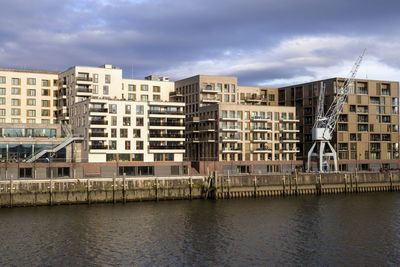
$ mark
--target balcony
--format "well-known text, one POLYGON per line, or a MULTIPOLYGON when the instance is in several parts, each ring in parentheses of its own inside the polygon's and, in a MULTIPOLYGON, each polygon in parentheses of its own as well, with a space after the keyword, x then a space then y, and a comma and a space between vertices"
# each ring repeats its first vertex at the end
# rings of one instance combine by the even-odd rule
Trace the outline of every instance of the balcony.
POLYGON ((271 132, 272 130, 272 128, 260 127, 255 127, 251 128, 251 131, 256 132, 271 132))
POLYGON ((100 132, 96 133, 98 132, 92 132, 94 133, 89 133, 89 137, 108 137, 108 133, 100 132))
POLYGON ((281 132, 292 133, 296 133, 300 131, 296 129, 295 129, 281 129, 281 132))
POLYGON ((230 132, 234 131, 232 132, 240 131, 240 128, 235 126, 230 126, 232 127, 222 127, 221 126, 220 131, 226 131, 230 132))
POLYGON ((184 115, 184 112, 182 111, 174 111, 162 110, 164 111, 160 110, 149 110, 149 114, 153 114, 168 115, 184 115))
POLYGON ((271 119, 272 118, 267 118, 263 116, 252 116, 251 119, 253 121, 270 121, 271 119))
POLYGON ((170 97, 182 97, 183 95, 181 92, 175 91, 170 93, 170 97))
POLYGON ((91 94, 92 93, 92 89, 89 88, 77 87, 76 90, 77 93, 87 94, 91 94))
POLYGON ((226 148, 222 148, 222 153, 238 153, 242 151, 242 148, 234 148, 224 147, 226 148))
POLYGON ((223 121, 235 121, 240 120, 240 117, 236 117, 232 116, 234 117, 221 117, 220 120, 223 121))
POLYGON ((107 150, 108 148, 108 146, 106 145, 90 145, 89 148, 91 150, 107 150))
POLYGON ((252 153, 271 153, 272 151, 273 150, 267 147, 259 147, 252 151, 252 153))
POLYGON ((165 134, 163 133, 159 134, 161 133, 153 134, 155 133, 151 134, 153 133, 149 134, 149 137, 152 138, 184 138, 184 135, 182 134, 165 134))
POLYGON ((216 120, 215 117, 209 116, 200 116, 200 121, 215 121, 216 120))
POLYGON ((91 120, 88 122, 92 125, 108 125, 108 121, 106 120, 91 120))
POLYGON ((94 80, 90 77, 86 76, 77 76, 76 79, 77 82, 81 81, 86 82, 91 82, 94 80))
POLYGON ((216 88, 209 86, 211 87, 202 87, 200 91, 202 93, 217 93, 221 92, 215 89, 216 88))
POLYGON ((161 122, 163 121, 158 122, 150 121, 149 126, 166 126, 164 127, 173 126, 171 127, 176 126, 183 127, 185 126, 183 122, 161 122))
POLYGON ((285 149, 284 148, 283 153, 298 153, 301 151, 297 149, 285 149))
POLYGON ((218 103, 221 101, 217 98, 202 98, 202 102, 205 103, 218 103))
POLYGON ((166 151, 174 151, 174 153, 183 153, 185 152, 185 148, 184 145, 150 145, 149 148, 149 152, 152 153, 156 153, 166 151))
POLYGON ((240 140, 240 138, 238 137, 232 137, 224 136, 226 137, 221 137, 220 140, 222 142, 227 142, 225 143, 232 142, 239 142, 240 140))
POLYGON ((104 113, 108 113, 108 108, 91 108, 90 107, 89 112, 95 112, 104 113))
POLYGON ((285 118, 280 118, 280 121, 285 122, 298 122, 301 121, 297 118, 292 118, 294 117, 290 118, 284 117, 285 118))
POLYGON ((298 139, 291 138, 293 139, 287 138, 281 138, 281 142, 290 143, 296 143, 301 141, 298 139))
POLYGON ((247 102, 261 102, 262 98, 261 100, 261 96, 253 96, 249 97, 246 97, 245 100, 247 102))
POLYGON ((251 142, 256 143, 272 143, 272 140, 258 138, 256 139, 252 139, 251 142))

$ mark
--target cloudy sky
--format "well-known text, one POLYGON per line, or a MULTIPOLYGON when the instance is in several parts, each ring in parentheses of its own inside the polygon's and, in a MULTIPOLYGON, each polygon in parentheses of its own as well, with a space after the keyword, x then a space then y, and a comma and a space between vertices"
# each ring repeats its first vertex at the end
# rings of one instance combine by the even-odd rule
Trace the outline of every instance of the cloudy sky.
POLYGON ((337 76, 346 76, 359 54, 367 47, 365 59, 357 77, 375 79, 400 80, 400 0, 183 0, 2 0, 0 12, 0 68, 21 68, 62 71, 73 65, 97 66, 108 63, 121 67, 126 78, 142 78, 150 73, 168 76, 174 80, 198 74, 232 75, 238 76, 240 85, 253 85, 276 86, 337 76))

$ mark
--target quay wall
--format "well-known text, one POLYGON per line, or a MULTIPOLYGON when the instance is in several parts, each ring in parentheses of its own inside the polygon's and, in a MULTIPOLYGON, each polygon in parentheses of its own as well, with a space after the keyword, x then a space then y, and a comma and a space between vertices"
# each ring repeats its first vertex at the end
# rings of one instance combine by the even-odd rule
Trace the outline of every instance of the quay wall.
POLYGON ((289 175, 239 175, 231 176, 214 174, 208 177, 202 176, 189 177, 185 176, 164 178, 160 177, 135 178, 129 177, 66 179, 25 180, 0 180, 0 207, 32 206, 45 205, 109 203, 140 201, 174 200, 193 199, 225 199, 236 198, 305 195, 316 195, 346 193, 355 193, 388 191, 400 191, 400 172, 386 172, 384 173, 348 173, 318 174, 296 173, 289 175))

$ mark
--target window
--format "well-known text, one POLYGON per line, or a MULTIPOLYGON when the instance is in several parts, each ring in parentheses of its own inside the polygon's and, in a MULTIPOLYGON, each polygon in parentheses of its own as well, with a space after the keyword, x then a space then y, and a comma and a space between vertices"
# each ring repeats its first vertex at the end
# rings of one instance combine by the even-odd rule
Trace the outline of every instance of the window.
POLYGON ((131 124, 131 118, 129 117, 123 117, 123 126, 130 126, 131 124))
POLYGON ((34 99, 27 99, 27 105, 30 106, 35 106, 36 104, 36 100, 34 99))
POLYGON ((42 100, 42 107, 49 107, 50 105, 50 101, 48 100, 42 100))
POLYGON ((30 117, 36 117, 36 110, 27 110, 27 116, 30 117))
POLYGON ((136 91, 136 85, 129 84, 128 87, 128 91, 136 91))
POLYGON ((12 90, 12 95, 20 95, 20 88, 17 88, 13 87, 12 90))
POLYGON ((12 85, 20 85, 20 79, 18 78, 12 78, 12 85))
POLYGON ((382 122, 385 123, 390 123, 391 121, 390 116, 382 116, 382 122))
POLYGON ((4 105, 6 103, 6 99, 4 97, 0 97, 0 105, 4 105))
POLYGON ((139 129, 133 129, 133 138, 140 138, 141 136, 141 130, 139 129))
POLYGON ((49 87, 50 85, 50 80, 42 80, 42 86, 45 87, 49 87))
POLYGON ((103 88, 103 95, 108 95, 109 93, 109 86, 108 85, 104 85, 103 88))
POLYGON ((356 111, 356 106, 354 105, 350 105, 350 111, 351 113, 355 113, 356 111))
POLYGON ((136 149, 139 150, 143 150, 144 148, 144 142, 142 141, 136 141, 136 149))
POLYGON ((128 133, 127 129, 120 129, 120 137, 123 138, 127 138, 128 137, 128 133))
MULTIPOLYGON (((116 150, 117 148, 117 141, 116 140, 112 140, 108 143, 110 144, 109 147, 110 150, 116 150)), ((115 128, 114 130, 116 130, 115 128)))
POLYGON ((161 153, 155 153, 154 156, 154 161, 163 161, 163 154, 161 153))
POLYGON ((6 77, 2 76, 0 76, 0 84, 5 84, 6 82, 6 77))
POLYGON ((19 178, 32 178, 32 168, 20 168, 19 171, 19 178))
POLYGON ((141 85, 141 91, 148 91, 148 85, 141 85))
POLYGON ((231 102, 234 103, 235 101, 235 95, 231 95, 231 102))
POLYGON ((269 96, 269 101, 275 101, 275 95, 271 94, 269 96))
POLYGON ((107 74, 105 76, 105 83, 110 84, 111 82, 111 75, 107 74))
POLYGON ((95 94, 98 94, 98 85, 93 85, 93 90, 91 91, 95 94))
POLYGON ((144 121, 143 117, 137 117, 136 120, 136 126, 144 126, 144 121))
POLYGON ((41 111, 41 115, 44 116, 50 116, 50 110, 46 109, 44 109, 41 111))
POLYGON ((229 93, 229 84, 224 84, 224 91, 225 93, 229 93))
POLYGON ((11 102, 12 106, 20 106, 20 99, 12 99, 11 102))
POLYGON ((111 119, 111 126, 116 126, 117 124, 117 116, 112 116, 111 119))
POLYGON ((143 161, 144 159, 144 155, 142 154, 132 154, 132 161, 143 161))
POLYGON ((357 94, 363 95, 367 95, 368 93, 368 89, 365 87, 358 87, 357 90, 357 94))
POLYGON ((0 109, 0 116, 5 116, 6 114, 6 110, 4 109, 0 109))
POLYGON ((144 106, 142 105, 137 105, 136 108, 136 114, 141 115, 145 114, 144 113, 144 106))
POLYGON ((160 101, 160 95, 153 95, 153 101, 160 101))
POLYGON ((129 93, 128 96, 128 100, 130 100, 135 101, 136 99, 136 94, 133 94, 129 93))
POLYGON ((27 123, 30 124, 35 124, 36 123, 36 119, 27 119, 27 123))
POLYGON ((12 110, 11 108, 11 115, 16 116, 16 115, 20 115, 20 109, 13 108, 12 110))
POLYGON ((153 86, 153 92, 155 92, 159 93, 160 91, 160 86, 153 86))
POLYGON ((50 90, 46 89, 42 89, 42 96, 50 96, 50 90))
POLYGON ((30 96, 36 96, 36 90, 34 89, 27 89, 27 95, 30 96))
POLYGON ((131 114, 131 105, 125 105, 125 114, 131 114))
POLYGON ((30 85, 36 85, 36 79, 34 78, 28 78, 27 80, 27 84, 30 85))
POLYGON ((148 101, 148 95, 141 95, 141 101, 148 101))
POLYGON ((11 121, 11 123, 20 123, 20 119, 18 118, 12 118, 11 121))
POLYGON ((235 84, 231 84, 231 93, 235 93, 235 84))
POLYGON ((125 141, 125 150, 130 150, 131 148, 131 142, 129 141, 125 141))
POLYGON ((98 83, 98 79, 99 75, 97 74, 93 74, 93 81, 94 83, 98 83))
POLYGON ((5 95, 6 93, 6 89, 4 88, 0 88, 0 95, 5 95))
POLYGON ((111 131, 111 138, 116 138, 117 136, 117 129, 116 128, 112 128, 111 131))
POLYGON ((227 102, 228 104, 229 100, 229 95, 224 95, 224 102, 227 102))
POLYGON ((109 104, 109 113, 112 114, 116 114, 117 112, 117 105, 115 104, 109 104))

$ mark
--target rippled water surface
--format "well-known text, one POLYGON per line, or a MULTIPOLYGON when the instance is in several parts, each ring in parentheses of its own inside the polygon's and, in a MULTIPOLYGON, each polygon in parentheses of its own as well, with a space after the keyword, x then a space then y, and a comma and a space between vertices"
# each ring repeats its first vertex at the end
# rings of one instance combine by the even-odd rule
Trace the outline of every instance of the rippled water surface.
POLYGON ((313 196, 282 198, 206 201, 202 200, 186 201, 174 201, 118 204, 65 206, 0 209, 0 265, 29 266, 102 266, 108 265, 137 266, 194 265, 199 266, 300 265, 400 265, 400 193, 377 193, 376 194, 313 196))

